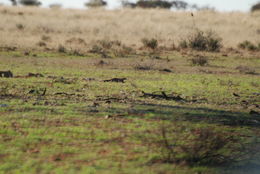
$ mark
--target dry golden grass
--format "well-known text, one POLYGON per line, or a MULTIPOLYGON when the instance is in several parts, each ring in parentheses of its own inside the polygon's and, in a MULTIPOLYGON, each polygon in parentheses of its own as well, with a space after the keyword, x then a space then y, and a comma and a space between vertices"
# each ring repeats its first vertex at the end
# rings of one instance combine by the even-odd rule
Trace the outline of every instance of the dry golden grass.
POLYGON ((141 38, 156 38, 159 42, 159 46, 169 46, 177 43, 183 38, 185 38, 197 28, 204 30, 214 30, 223 40, 224 47, 236 47, 238 43, 248 40, 254 43, 260 42, 260 14, 253 14, 236 12, 224 13, 206 11, 196 12, 193 19, 189 12, 173 12, 165 10, 151 10, 137 9, 133 10, 129 9, 109 11, 101 9, 87 10, 58 10, 37 8, 15 7, 8 7, 0 6, 0 46, 15 46, 24 49, 58 48, 59 45, 63 45, 67 48, 75 48, 81 50, 86 50, 92 47, 96 40, 118 40, 129 46, 137 48, 142 45, 141 38))

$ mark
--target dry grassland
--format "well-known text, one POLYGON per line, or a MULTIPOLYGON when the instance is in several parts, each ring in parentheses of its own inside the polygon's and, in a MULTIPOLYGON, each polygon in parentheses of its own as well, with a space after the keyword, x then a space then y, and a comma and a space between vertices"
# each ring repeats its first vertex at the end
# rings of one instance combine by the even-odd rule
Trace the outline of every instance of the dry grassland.
POLYGON ((253 14, 237 12, 223 13, 207 11, 196 12, 193 19, 189 12, 175 12, 164 10, 149 10, 137 9, 133 10, 129 9, 109 11, 100 9, 92 10, 61 10, 34 8, 6 7, 2 6, 0 9, 0 46, 14 46, 23 49, 41 49, 45 48, 56 49, 60 45, 70 48, 76 48, 80 50, 90 49, 97 40, 118 40, 126 45, 134 48, 138 48, 142 45, 141 38, 156 38, 159 42, 159 46, 170 46, 174 43, 177 44, 183 38, 185 38, 197 28, 204 30, 214 30, 223 40, 224 47, 236 47, 238 43, 247 40, 256 43, 260 43, 260 13, 253 14))

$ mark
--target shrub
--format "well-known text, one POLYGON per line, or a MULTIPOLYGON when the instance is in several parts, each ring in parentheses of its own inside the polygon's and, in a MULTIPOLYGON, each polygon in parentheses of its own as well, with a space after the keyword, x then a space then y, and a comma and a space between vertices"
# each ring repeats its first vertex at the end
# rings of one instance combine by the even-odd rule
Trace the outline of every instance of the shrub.
POLYGON ((40 6, 41 4, 42 3, 37 0, 20 0, 19 3, 26 6, 40 6))
POLYGON ((92 8, 101 7, 108 5, 106 4, 108 3, 102 0, 91 0, 87 3, 85 3, 85 6, 92 8))
POLYGON ((260 11, 260 2, 256 4, 251 7, 251 12, 258 11, 260 11))
POLYGON ((16 28, 20 30, 24 30, 25 26, 26 25, 20 24, 16 24, 16 28))
POLYGON ((139 0, 136 4, 137 7, 144 8, 163 8, 170 9, 172 7, 172 3, 164 0, 139 0))
POLYGON ((215 51, 220 51, 218 50, 222 47, 221 43, 221 39, 215 34, 217 33, 209 32, 206 37, 207 39, 207 50, 210 51, 214 52, 215 51))
POLYGON ((144 47, 149 48, 154 50, 155 49, 158 47, 158 41, 157 40, 153 38, 151 39, 144 38, 141 40, 144 46, 144 47))
POLYGON ((194 34, 189 37, 188 42, 188 46, 193 49, 200 51, 213 51, 211 52, 219 51, 222 46, 221 41, 222 40, 221 38, 217 36, 217 34, 211 31, 206 32, 206 33, 202 31, 198 30, 194 34))
POLYGON ((203 66, 207 65, 208 63, 208 58, 203 56, 198 56, 196 57, 195 57, 191 59, 192 65, 203 66))
POLYGON ((62 53, 66 53, 67 50, 66 49, 63 45, 59 45, 58 48, 58 52, 62 53))
POLYGON ((245 49, 250 51, 254 51, 258 49, 257 46, 256 46, 252 43, 251 42, 246 40, 247 41, 243 41, 243 42, 238 44, 238 47, 242 49, 245 49))
POLYGON ((178 163, 192 165, 228 165, 237 162, 246 161, 251 159, 252 155, 256 155, 256 142, 252 139, 247 139, 246 141, 241 137, 235 135, 237 134, 231 131, 217 129, 213 126, 207 127, 197 126, 193 128, 188 128, 185 126, 180 124, 178 125, 169 125, 167 126, 163 125, 155 132, 147 138, 144 138, 145 143, 149 145, 154 151, 159 152, 160 156, 159 157, 162 162, 169 163, 178 163))
POLYGON ((252 44, 250 42, 246 40, 247 41, 243 41, 243 42, 238 44, 238 47, 242 49, 246 49, 248 46, 248 45, 252 44))

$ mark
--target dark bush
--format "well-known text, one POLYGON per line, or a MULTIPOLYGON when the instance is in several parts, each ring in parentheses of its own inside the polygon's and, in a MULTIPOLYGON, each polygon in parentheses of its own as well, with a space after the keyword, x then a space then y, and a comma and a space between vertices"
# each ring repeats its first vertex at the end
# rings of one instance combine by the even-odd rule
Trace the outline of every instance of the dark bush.
POLYGON ((214 52, 215 51, 220 51, 218 50, 222 47, 221 43, 221 39, 215 34, 217 33, 209 32, 206 37, 207 39, 207 50, 210 51, 214 52))
POLYGON ((58 48, 58 52, 62 53, 66 53, 67 52, 66 48, 62 45, 59 45, 58 48))
POLYGON ((144 38, 141 40, 144 46, 144 47, 149 48, 154 50, 155 49, 158 47, 158 41, 157 40, 153 38, 151 39, 144 38))
POLYGON ((19 0, 19 3, 26 6, 40 6, 41 4, 42 3, 37 0, 19 0))
POLYGON ((217 34, 211 31, 206 32, 206 33, 202 31, 198 30, 197 29, 196 33, 195 33, 189 37, 188 42, 188 46, 193 49, 195 50, 202 51, 213 51, 211 52, 219 51, 222 46, 221 41, 222 40, 221 38, 217 36, 217 34))
POLYGON ((161 0, 139 0, 136 4, 137 7, 144 8, 163 8, 170 9, 172 7, 172 3, 167 1, 161 0))
POLYGON ((251 12, 258 11, 260 11, 260 2, 256 4, 251 7, 251 12))
POLYGON ((243 42, 238 44, 238 47, 242 49, 245 49, 251 51, 255 51, 259 48, 258 47, 249 41, 245 40, 247 41, 243 41, 243 42))

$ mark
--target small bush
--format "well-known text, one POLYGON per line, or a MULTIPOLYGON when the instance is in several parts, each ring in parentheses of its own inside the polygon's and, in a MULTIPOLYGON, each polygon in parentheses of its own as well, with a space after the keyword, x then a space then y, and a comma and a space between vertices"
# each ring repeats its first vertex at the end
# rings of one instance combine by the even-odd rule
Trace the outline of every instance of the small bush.
POLYGON ((142 139, 156 152, 160 152, 159 161, 167 163, 178 163, 191 165, 227 165, 238 162, 245 161, 251 159, 252 155, 256 155, 256 143, 254 139, 250 139, 246 140, 241 137, 235 135, 237 134, 231 131, 217 129, 213 126, 207 127, 197 126, 193 128, 189 128, 183 124, 174 125, 170 124, 166 126, 163 125, 153 132, 142 139))
POLYGON ((16 28, 20 30, 24 30, 25 26, 22 24, 16 24, 16 28))
POLYGON ((257 3, 251 7, 251 12, 258 11, 260 11, 260 2, 258 3, 257 3))
POLYGON ((251 51, 255 51, 260 48, 258 48, 259 46, 260 45, 257 46, 252 43, 252 42, 245 40, 247 41, 243 41, 243 42, 238 44, 238 47, 242 49, 245 49, 251 51))
POLYGON ((206 32, 206 33, 202 31, 198 30, 198 31, 189 37, 188 42, 188 46, 193 49, 195 50, 202 51, 210 51, 212 52, 219 51, 222 46, 221 41, 222 40, 221 38, 217 36, 217 34, 211 31, 206 32))
POLYGON ((141 40, 144 46, 144 47, 149 48, 154 50, 155 49, 158 47, 158 41, 157 40, 153 38, 151 39, 144 38, 141 40))
POLYGON ((42 3, 37 0, 20 0, 19 3, 26 6, 40 6, 41 4, 42 3))
POLYGON ((62 53, 66 53, 67 52, 66 48, 62 45, 59 45, 58 50, 58 52, 62 53))
POLYGON ((170 9, 172 7, 172 3, 164 0, 151 0, 153 1, 149 0, 150 1, 146 0, 139 0, 138 2, 137 0, 136 6, 142 8, 159 8, 170 9))
POLYGON ((204 66, 208 64, 208 58, 203 56, 198 56, 191 59, 191 61, 192 65, 199 66, 204 66))

